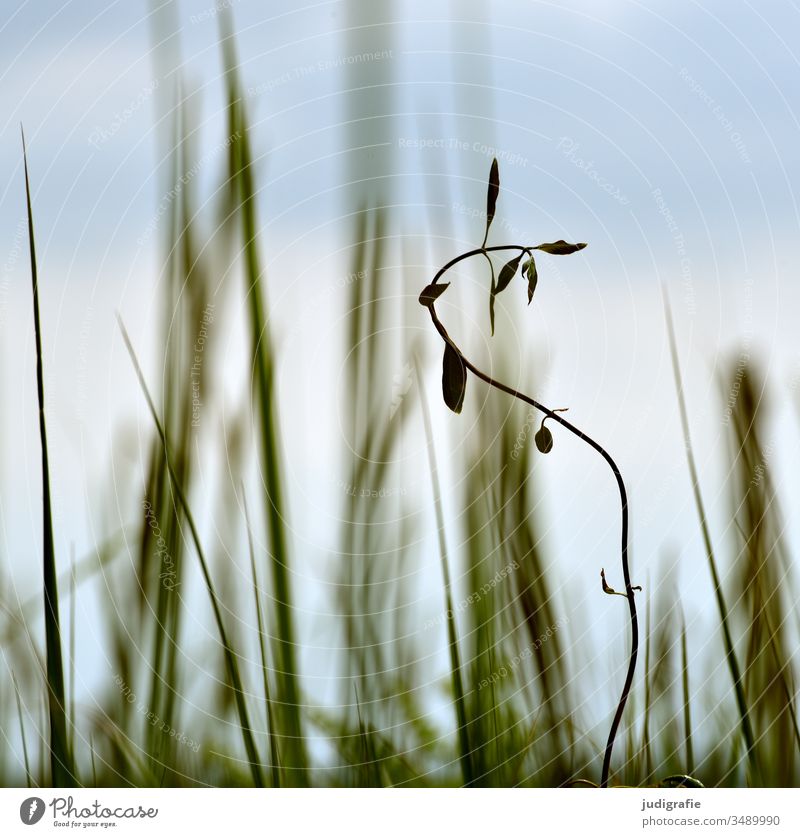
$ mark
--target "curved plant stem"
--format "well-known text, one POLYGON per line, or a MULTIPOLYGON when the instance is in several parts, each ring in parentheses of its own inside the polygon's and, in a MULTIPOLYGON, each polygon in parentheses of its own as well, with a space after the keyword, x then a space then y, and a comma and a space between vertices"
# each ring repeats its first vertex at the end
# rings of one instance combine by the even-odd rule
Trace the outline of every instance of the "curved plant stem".
MULTIPOLYGON (((633 587, 631 583, 628 558, 629 518, 627 493, 620 469, 612 457, 601 445, 554 410, 547 407, 531 397, 498 381, 475 366, 466 358, 450 336, 436 313, 434 301, 426 302, 433 323, 442 338, 457 353, 465 367, 488 385, 513 397, 533 407, 565 428, 601 455, 612 471, 618 487, 621 507, 621 561, 625 590, 624 594, 628 601, 631 633, 631 647, 628 668, 623 688, 611 726, 605 750, 601 778, 601 787, 608 787, 612 751, 621 720, 632 686, 638 654, 639 639, 638 620, 633 587)), ((437 284, 444 274, 458 263, 476 255, 497 251, 511 250, 530 251, 529 247, 518 245, 500 245, 477 248, 452 259, 439 270, 432 281, 433 285, 437 284)))

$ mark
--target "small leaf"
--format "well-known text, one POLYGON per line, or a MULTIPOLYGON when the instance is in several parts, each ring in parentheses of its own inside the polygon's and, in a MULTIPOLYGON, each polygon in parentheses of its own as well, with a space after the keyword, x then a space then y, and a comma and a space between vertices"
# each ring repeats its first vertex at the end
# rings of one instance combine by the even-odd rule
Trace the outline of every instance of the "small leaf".
POLYGON ((441 283, 437 284, 430 284, 424 288, 419 297, 419 303, 424 306, 429 307, 441 296, 448 287, 450 283, 441 283))
POLYGON ((530 306, 538 281, 538 273, 534 259, 532 256, 527 265, 528 295, 528 303, 530 306))
POLYGON ((550 452, 553 447, 553 439, 551 431, 543 423, 539 430, 535 435, 535 442, 537 447, 540 452, 545 454, 550 452))
POLYGON ((554 242, 541 244, 533 248, 554 255, 569 255, 585 248, 588 244, 584 243, 571 244, 563 240, 554 242))
POLYGON ((499 180, 499 166, 496 158, 494 158, 491 165, 487 194, 486 227, 486 234, 484 240, 484 245, 488 236, 489 228, 495 215, 496 205, 500 187, 499 180))
POLYGON ((609 595, 614 595, 618 593, 607 584, 603 568, 601 568, 601 580, 603 592, 609 595))
POLYGON ((520 254, 508 262, 502 269, 499 275, 495 292, 497 295, 506 288, 517 273, 523 253, 520 254))
POLYGON ((489 263, 491 274, 490 294, 489 303, 489 309, 491 332, 492 336, 494 336, 495 321, 495 303, 496 291, 496 283, 493 263, 487 254, 486 256, 489 263))
POLYGON ((456 413, 460 413, 463 405, 467 378, 466 369, 460 355, 450 344, 446 342, 443 363, 443 374, 442 381, 444 401, 449 408, 456 413))

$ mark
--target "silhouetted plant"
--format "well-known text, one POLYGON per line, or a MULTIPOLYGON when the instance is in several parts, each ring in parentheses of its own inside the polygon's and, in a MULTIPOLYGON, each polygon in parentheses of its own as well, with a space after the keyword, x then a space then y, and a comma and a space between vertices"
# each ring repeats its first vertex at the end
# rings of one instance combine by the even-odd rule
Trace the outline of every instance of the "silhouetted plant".
POLYGON ((569 255, 586 248, 586 243, 572 244, 562 240, 534 245, 515 244, 487 246, 490 228, 494 218, 500 189, 498 161, 494 159, 491 166, 487 193, 486 228, 481 246, 452 259, 437 272, 431 283, 422 290, 418 302, 429 310, 433 324, 445 343, 442 382, 444 402, 454 413, 460 413, 463 407, 468 371, 490 386, 530 405, 545 415, 535 437, 535 444, 540 452, 548 453, 553 449, 554 437, 544 421, 551 419, 567 429, 601 455, 613 472, 619 491, 621 507, 621 562, 625 588, 624 592, 614 590, 606 583, 604 570, 600 569, 602 588, 606 594, 623 596, 628 600, 631 631, 631 647, 627 675, 611 726, 605 750, 600 786, 608 785, 611 758, 614 742, 632 685, 638 653, 638 623, 634 591, 642 589, 631 585, 628 558, 628 507, 627 494, 620 469, 607 451, 597 442, 560 415, 566 408, 550 409, 529 396, 496 380, 471 363, 452 339, 437 315, 435 303, 450 285, 440 281, 451 268, 474 256, 485 256, 490 268, 489 314, 491 330, 494 335, 496 297, 506 289, 518 273, 527 281, 528 305, 532 301, 539 279, 533 251, 556 255, 569 255), (516 255, 502 267, 497 278, 490 253, 517 251, 516 255))

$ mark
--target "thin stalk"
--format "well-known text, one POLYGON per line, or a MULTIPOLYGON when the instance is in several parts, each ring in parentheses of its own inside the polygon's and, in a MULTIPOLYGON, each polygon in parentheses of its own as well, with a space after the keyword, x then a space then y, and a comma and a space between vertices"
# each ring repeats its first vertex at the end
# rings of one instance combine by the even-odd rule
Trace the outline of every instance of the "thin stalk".
POLYGON ((165 430, 159 417, 125 326, 118 315, 119 325, 124 341, 164 450, 164 459, 169 473, 176 498, 186 518, 208 593, 221 642, 227 668, 235 698, 245 748, 254 783, 258 787, 264 787, 258 754, 254 741, 247 710, 242 682, 239 670, 236 653, 232 646, 223 622, 221 609, 213 584, 196 525, 185 495, 175 473, 165 430))
POLYGON ((650 781, 653 771, 649 724, 650 726, 651 694, 651 635, 652 597, 648 592, 646 607, 645 650, 645 704, 643 730, 643 746, 645 762, 646 783, 650 781))
POLYGON ((265 303, 264 272, 258 242, 257 194, 254 179, 254 165, 242 88, 239 78, 230 15, 222 15, 220 19, 223 53, 228 89, 229 128, 231 141, 230 176, 240 215, 246 296, 249 308, 252 372, 260 434, 260 450, 265 492, 265 506, 270 544, 270 565, 273 587, 276 630, 276 662, 283 675, 278 685, 284 764, 293 784, 305 784, 306 757, 302 726, 300 680, 296 657, 286 511, 284 502, 279 423, 275 403, 275 382, 269 319, 265 303))
POLYGON ((33 786, 33 781, 31 772, 25 733, 21 701, 18 684, 15 675, 12 671, 12 679, 15 693, 23 752, 23 754, 28 788, 33 786))
MULTIPOLYGON (((631 582, 628 557, 629 519, 627 491, 619 468, 608 452, 597 442, 563 417, 560 413, 545 406, 531 397, 496 380, 473 365, 463 354, 447 332, 436 313, 434 303, 430 302, 427 306, 433 323, 442 338, 457 353, 465 367, 488 385, 530 405, 572 433, 601 455, 613 473, 619 491, 621 510, 621 562, 625 587, 625 596, 628 600, 631 636, 631 647, 628 667, 624 684, 610 730, 605 750, 600 785, 605 788, 608 784, 612 751, 623 713, 632 687, 638 654, 639 639, 638 620, 633 586, 631 582)), ((470 257, 491 252, 510 250, 529 251, 529 247, 518 245, 496 245, 496 246, 476 248, 453 259, 439 270, 432 281, 433 286, 453 266, 470 257)))
POLYGON ((70 671, 69 714, 68 739, 70 751, 74 752, 76 717, 76 704, 75 700, 76 686, 75 679, 76 675, 75 654, 76 598, 76 578, 75 549, 73 543, 71 547, 70 563, 71 567, 70 584, 70 630, 69 649, 70 671))
POLYGON ((252 533, 246 497, 242 485, 242 498, 248 538, 248 543, 259 636, 259 644, 266 709, 266 717, 270 749, 272 782, 274 787, 281 787, 280 765, 269 684, 264 624, 258 583, 258 579, 252 533))
POLYGON ((457 628, 453 606, 451 582, 437 465, 433 443, 433 437, 427 399, 422 383, 418 361, 414 357, 416 377, 419 383, 420 399, 427 443, 427 448, 437 526, 437 531, 444 587, 449 649, 451 661, 451 678, 456 710, 462 774, 465 785, 472 785, 476 778, 473 766, 469 741, 466 704, 464 693, 457 628))
POLYGON ((685 616, 681 607, 681 646, 683 698, 684 706, 684 727, 686 758, 686 770, 689 775, 694 775, 694 757, 692 739, 692 732, 689 679, 687 645, 687 638, 685 616))
POLYGON ((746 744, 749 760, 754 773, 758 773, 755 743, 739 665, 735 653, 729 625, 729 615, 720 580, 700 487, 698 473, 694 457, 684 393, 671 311, 666 291, 662 286, 662 294, 677 396, 688 464, 696 508, 698 513, 702 536, 711 574, 722 627, 726 657, 733 681, 738 710, 740 715, 742 733, 746 744))
POLYGON ((22 137, 33 299, 37 386, 41 448, 42 491, 43 495, 43 587, 50 738, 51 781, 55 787, 67 787, 74 784, 72 759, 67 734, 64 675, 59 617, 58 592, 52 514, 48 450, 46 428, 38 275, 30 187, 24 131, 22 137))

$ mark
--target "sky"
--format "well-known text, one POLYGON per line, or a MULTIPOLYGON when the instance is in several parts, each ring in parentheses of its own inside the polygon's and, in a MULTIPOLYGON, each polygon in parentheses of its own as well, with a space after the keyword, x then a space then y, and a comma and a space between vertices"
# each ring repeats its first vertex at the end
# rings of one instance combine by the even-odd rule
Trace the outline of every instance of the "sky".
MULTIPOLYGON (((800 143, 797 29, 800 11, 790 2, 497 2, 307 3, 196 0, 158 8, 138 1, 8 2, 0 30, 0 333, 1 439, 0 547, 22 598, 37 588, 31 559, 39 542, 38 440, 19 125, 25 124, 42 281, 45 360, 60 555, 90 549, 96 537, 89 505, 93 487, 109 477, 107 457, 122 426, 139 439, 147 419, 116 329, 115 311, 124 316, 152 374, 157 370, 158 302, 166 163, 159 142, 179 71, 196 96, 201 155, 195 175, 200 193, 212 195, 224 163, 226 134, 218 25, 223 9, 232 11, 257 156, 259 202, 272 320, 281 352, 278 374, 298 552, 309 574, 332 542, 340 501, 337 450, 347 441, 338 423, 319 418, 341 412, 341 304, 309 306, 308 300, 348 282, 352 215, 361 200, 390 203, 393 229, 410 244, 413 266, 397 247, 387 268, 399 302, 411 302, 438 265, 482 240, 486 182, 492 155, 500 160, 501 197, 491 239, 496 243, 580 240, 590 247, 569 259, 542 259, 536 305, 524 311, 524 289, 499 309, 498 330, 517 358, 516 382, 541 381, 540 394, 605 443, 620 462, 632 496, 635 569, 653 576, 666 549, 683 555, 679 581, 689 600, 707 597, 708 579, 685 464, 662 312, 662 285, 672 301, 701 476, 712 522, 723 521, 728 504, 723 467, 726 438, 719 373, 730 358, 757 357, 769 381, 771 461, 779 493, 792 498, 800 491, 797 413, 800 353, 797 343, 800 143)), ((617 536, 613 484, 607 472, 565 441, 540 467, 547 542, 562 560, 563 586, 581 590, 578 606, 595 601, 597 566, 613 564, 617 536)), ((476 360, 495 362, 485 314, 485 276, 471 267, 443 311, 476 360)), ((461 417, 435 414, 445 473, 455 469, 480 400, 476 392, 461 417)), ((622 635, 626 624, 605 599, 586 606, 622 635)), ((409 324, 433 358, 441 349, 421 314, 409 324)), ((408 472, 424 450, 418 439, 403 449, 408 472)), ((410 495, 425 503, 426 484, 407 476, 410 495)), ((231 367, 241 360, 234 339, 226 343, 231 367)), ((791 520, 787 531, 796 545, 800 531, 791 520)))

